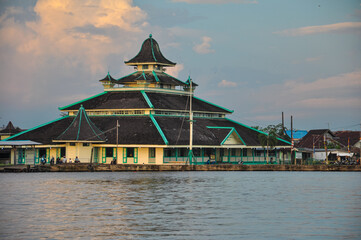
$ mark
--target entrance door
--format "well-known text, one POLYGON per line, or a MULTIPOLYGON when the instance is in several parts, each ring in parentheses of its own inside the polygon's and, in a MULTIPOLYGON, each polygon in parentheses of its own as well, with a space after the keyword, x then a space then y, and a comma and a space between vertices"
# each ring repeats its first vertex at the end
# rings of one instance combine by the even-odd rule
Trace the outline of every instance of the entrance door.
POLYGON ((47 155, 48 152, 46 148, 39 148, 38 151, 38 158, 37 162, 39 163, 39 158, 40 160, 43 156, 45 158, 45 162, 48 156, 47 155))
POLYGON ((26 154, 25 149, 20 149, 22 148, 18 149, 17 148, 18 154, 18 164, 25 164, 25 162, 26 154))

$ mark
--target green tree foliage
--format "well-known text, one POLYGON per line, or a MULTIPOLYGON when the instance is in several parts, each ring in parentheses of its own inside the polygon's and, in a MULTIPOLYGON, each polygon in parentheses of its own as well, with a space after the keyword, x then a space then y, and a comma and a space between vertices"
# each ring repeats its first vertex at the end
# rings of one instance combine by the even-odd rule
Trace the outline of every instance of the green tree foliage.
POLYGON ((276 138, 281 138, 290 141, 290 138, 284 133, 282 128, 282 124, 279 124, 275 125, 268 125, 267 127, 263 128, 257 127, 259 126, 254 127, 254 128, 266 133, 268 134, 259 133, 258 138, 259 141, 262 146, 262 147, 267 149, 267 164, 269 161, 269 150, 271 150, 277 145, 278 139, 276 138))

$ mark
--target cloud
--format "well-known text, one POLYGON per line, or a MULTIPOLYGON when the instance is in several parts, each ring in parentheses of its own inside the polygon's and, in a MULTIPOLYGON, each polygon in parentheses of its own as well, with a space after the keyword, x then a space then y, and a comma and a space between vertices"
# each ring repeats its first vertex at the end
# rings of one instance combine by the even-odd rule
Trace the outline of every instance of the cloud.
POLYGON ((191 4, 223 4, 230 3, 247 4, 256 4, 259 2, 256 0, 173 0, 173 2, 183 2, 191 4))
POLYGON ((211 47, 210 43, 212 40, 213 39, 207 36, 205 36, 201 39, 203 40, 201 44, 195 45, 193 48, 194 51, 200 54, 206 54, 210 53, 215 52, 211 47))
POLYGON ((146 38, 145 30, 148 25, 146 12, 134 5, 132 0, 94 0, 90 1, 52 0, 39 0, 32 8, 10 7, 3 9, 0 18, 0 62, 1 60, 0 73, 1 84, 0 91, 0 106, 3 115, 10 115, 14 108, 18 112, 23 109, 33 109, 47 108, 51 105, 66 104, 67 96, 95 94, 101 88, 101 84, 94 88, 91 84, 104 77, 110 65, 117 65, 116 70, 129 68, 123 66, 122 57, 138 53, 141 42, 134 40, 146 38))
POLYGON ((167 74, 171 75, 175 77, 178 77, 179 73, 180 72, 184 69, 184 65, 182 64, 178 64, 174 67, 168 67, 166 70, 167 74))
POLYGON ((274 32, 274 34, 276 34, 284 36, 300 36, 317 34, 328 33, 361 33, 361 22, 343 22, 341 23, 331 24, 327 25, 311 26, 304 27, 292 29, 288 29, 281 31, 274 32))
POLYGON ((322 58, 320 57, 309 57, 311 58, 306 58, 305 61, 308 62, 313 62, 318 61, 322 58))
POLYGON ((217 86, 222 87, 236 87, 237 85, 237 83, 235 82, 224 80, 223 80, 217 84, 219 85, 217 86))
MULTIPOLYGON (((359 93, 361 90, 361 70, 351 72, 325 78, 321 78, 311 82, 307 82, 301 79, 285 81, 283 84, 276 84, 265 86, 259 89, 254 90, 255 96, 262 96, 262 98, 257 99, 259 106, 267 106, 267 110, 271 111, 288 108, 289 109, 293 109, 293 111, 313 109, 317 109, 321 111, 325 109, 333 109, 336 111, 347 108, 356 108, 360 109, 361 97, 359 93)), ((263 112, 265 109, 260 108, 255 112, 263 112)))
MULTIPOLYGON (((131 0, 96 0, 85 3, 81 1, 39 0, 34 7, 34 11, 38 17, 33 21, 28 21, 21 25, 12 18, 7 17, 1 23, 0 35, 6 37, 1 39, 0 46, 9 45, 16 48, 18 54, 26 54, 38 57, 44 57, 69 58, 75 64, 84 64, 90 67, 90 71, 95 72, 102 68, 102 60, 111 53, 124 52, 127 48, 126 44, 120 46, 117 41, 121 34, 126 43, 128 37, 128 39, 140 32, 147 24, 146 20, 147 14, 138 7, 133 6, 131 0)), ((8 14, 15 11, 13 9, 9 9, 8 14)))

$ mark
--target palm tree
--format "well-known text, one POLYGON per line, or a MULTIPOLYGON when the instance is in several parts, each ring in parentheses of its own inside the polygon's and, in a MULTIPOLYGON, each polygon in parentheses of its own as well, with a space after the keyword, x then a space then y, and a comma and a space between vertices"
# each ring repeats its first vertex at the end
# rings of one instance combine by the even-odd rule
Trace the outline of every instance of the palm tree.
POLYGON ((277 137, 276 133, 274 129, 270 129, 268 134, 264 133, 260 133, 258 136, 258 139, 263 148, 265 148, 266 145, 267 147, 267 153, 266 157, 267 165, 269 162, 269 149, 273 149, 273 147, 275 147, 277 143, 277 137))

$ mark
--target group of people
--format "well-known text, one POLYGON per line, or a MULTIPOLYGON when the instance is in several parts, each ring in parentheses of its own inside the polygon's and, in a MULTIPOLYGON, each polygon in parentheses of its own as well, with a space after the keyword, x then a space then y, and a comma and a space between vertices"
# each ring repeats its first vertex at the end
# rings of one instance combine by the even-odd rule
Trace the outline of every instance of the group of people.
MULTIPOLYGON (((70 157, 69 162, 65 156, 61 158, 59 157, 57 157, 56 162, 53 156, 50 161, 49 160, 50 165, 54 165, 54 160, 55 162, 55 164, 60 164, 73 163, 72 159, 70 157)), ((42 165, 46 164, 46 158, 44 154, 41 158, 41 163, 42 165)), ((77 155, 75 159, 74 158, 74 163, 80 163, 80 161, 77 155)))
POLYGON ((117 159, 115 158, 114 157, 110 164, 112 165, 116 165, 117 163, 117 159))

